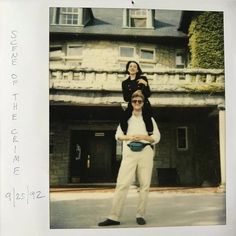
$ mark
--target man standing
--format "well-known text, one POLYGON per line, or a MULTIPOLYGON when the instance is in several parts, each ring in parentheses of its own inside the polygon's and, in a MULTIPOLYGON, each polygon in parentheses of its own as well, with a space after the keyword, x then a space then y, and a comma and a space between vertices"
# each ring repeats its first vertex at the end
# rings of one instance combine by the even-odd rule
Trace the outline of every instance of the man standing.
POLYGON ((126 134, 124 134, 119 125, 116 132, 116 140, 123 141, 123 156, 121 164, 118 175, 115 193, 113 200, 112 206, 109 217, 104 221, 97 224, 100 226, 104 226, 119 225, 120 223, 119 219, 122 213, 123 206, 130 186, 134 178, 136 169, 137 169, 137 175, 140 185, 138 206, 137 207, 136 220, 137 224, 142 225, 146 224, 144 217, 146 209, 147 201, 151 179, 152 173, 154 152, 151 146, 159 142, 160 138, 160 133, 156 123, 152 117, 153 127, 153 134, 149 136, 142 116, 142 108, 144 104, 144 95, 139 91, 135 91, 131 98, 132 108, 133 108, 132 115, 128 121, 128 129, 126 134), (140 143, 144 146, 142 150, 138 150, 136 145, 140 145, 140 143), (135 149, 131 150, 130 144, 134 144, 134 148, 135 149))

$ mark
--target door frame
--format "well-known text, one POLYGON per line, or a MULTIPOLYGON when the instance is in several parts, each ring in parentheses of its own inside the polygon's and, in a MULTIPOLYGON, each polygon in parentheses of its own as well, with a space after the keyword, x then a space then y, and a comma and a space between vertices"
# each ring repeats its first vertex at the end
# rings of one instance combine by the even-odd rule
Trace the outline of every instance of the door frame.
MULTIPOLYGON (((95 182, 90 182, 89 179, 93 177, 87 177, 88 179, 84 179, 82 178, 87 178, 84 176, 78 181, 73 181, 72 170, 72 166, 71 168, 72 162, 73 146, 76 143, 72 140, 78 136, 82 136, 87 140, 88 140, 96 134, 94 133, 103 133, 109 138, 110 138, 115 135, 115 133, 114 129, 109 129, 103 130, 99 129, 80 129, 72 128, 71 127, 70 132, 69 161, 69 182, 74 184, 93 183, 95 182)), ((115 182, 120 164, 120 160, 116 160, 116 143, 114 138, 114 142, 111 143, 111 157, 110 169, 111 175, 105 181, 99 182, 102 183, 111 183, 115 182)), ((88 147, 90 145, 87 145, 87 149, 88 147)), ((84 164, 83 167, 85 166, 84 164)))

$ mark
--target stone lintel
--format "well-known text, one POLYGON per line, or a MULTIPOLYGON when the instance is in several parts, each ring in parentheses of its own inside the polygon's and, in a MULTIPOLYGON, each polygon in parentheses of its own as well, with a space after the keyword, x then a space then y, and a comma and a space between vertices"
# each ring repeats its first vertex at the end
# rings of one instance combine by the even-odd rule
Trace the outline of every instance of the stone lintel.
MULTIPOLYGON (((51 104, 71 104, 85 106, 95 105, 104 106, 120 106, 121 103, 124 103, 124 101, 121 93, 112 93, 110 92, 105 94, 101 92, 92 92, 68 93, 60 91, 54 94, 50 94, 50 100, 51 104)), ((154 93, 149 99, 153 107, 166 106, 217 106, 220 104, 224 103, 224 96, 221 94, 191 94, 191 96, 187 93, 154 93)))

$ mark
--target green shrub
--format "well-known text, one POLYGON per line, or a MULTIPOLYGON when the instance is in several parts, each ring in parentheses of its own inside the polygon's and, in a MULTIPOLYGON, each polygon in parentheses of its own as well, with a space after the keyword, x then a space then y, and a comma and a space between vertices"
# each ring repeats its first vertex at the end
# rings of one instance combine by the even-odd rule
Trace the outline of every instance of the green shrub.
POLYGON ((223 12, 202 12, 202 13, 195 15, 190 25, 189 30, 189 47, 191 56, 190 63, 190 68, 205 68, 224 69, 224 44, 223 21, 223 12))

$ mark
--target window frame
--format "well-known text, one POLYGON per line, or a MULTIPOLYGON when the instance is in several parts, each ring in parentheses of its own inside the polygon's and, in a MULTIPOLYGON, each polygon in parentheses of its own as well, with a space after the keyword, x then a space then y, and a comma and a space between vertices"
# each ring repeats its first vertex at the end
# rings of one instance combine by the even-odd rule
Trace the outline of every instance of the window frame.
POLYGON ((140 62, 151 62, 155 63, 156 59, 156 52, 155 48, 147 48, 143 47, 139 49, 139 52, 140 56, 139 54, 140 60, 140 62), (142 54, 142 50, 145 51, 152 51, 153 53, 153 59, 142 58, 141 56, 142 54))
POLYGON ((125 46, 121 45, 120 47, 119 45, 119 57, 121 60, 134 59, 135 59, 136 55, 135 56, 136 47, 132 46, 125 46), (128 56, 127 57, 125 56, 121 56, 121 48, 132 48, 133 50, 133 56, 132 57, 128 56))
POLYGON ((59 61, 64 59, 65 55, 65 49, 64 45, 60 44, 53 44, 49 46, 49 55, 50 61, 59 61), (62 54, 57 56, 53 55, 53 51, 54 52, 56 51, 61 52, 61 53, 62 54), (57 48, 62 50, 54 50, 52 49, 56 49, 57 48))
POLYGON ((187 61, 187 57, 184 49, 176 49, 175 52, 175 68, 177 68, 181 69, 186 68, 187 61), (184 62, 178 63, 177 62, 177 54, 182 54, 181 62, 182 61, 184 62))
POLYGON ((132 28, 147 28, 148 14, 147 9, 129 9, 129 27, 132 28), (134 26, 130 25, 132 24, 132 19, 141 19, 145 20, 145 26, 134 26), (141 14, 142 15, 136 14, 132 14, 133 11, 145 11, 145 15, 141 14))
POLYGON ((188 127, 186 126, 179 126, 178 128, 177 126, 176 135, 176 146, 178 151, 187 151, 189 149, 188 138, 188 127), (178 132, 180 129, 185 130, 185 138, 184 136, 185 142, 185 147, 180 147, 179 132, 178 132))
POLYGON ((83 21, 84 13, 83 8, 67 7, 55 7, 57 8, 52 7, 51 9, 50 7, 50 25, 54 25, 69 26, 84 26, 83 21), (62 23, 62 15, 67 15, 65 14, 70 15, 78 15, 77 24, 62 23), (67 8, 78 9, 78 12, 76 13, 69 13, 71 12, 66 13, 62 12, 62 8, 67 8))
MULTIPOLYGON (((76 26, 81 24, 80 19, 80 13, 81 13, 79 9, 80 8, 66 7, 61 7, 59 11, 59 24, 62 25, 76 26), (77 24, 70 23, 62 23, 62 16, 64 15, 66 16, 71 15, 72 17, 72 22, 73 20, 73 16, 77 16, 77 24), (68 10, 70 8, 71 8, 73 12, 74 9, 77 9, 78 11, 77 13, 71 12, 63 12, 63 10, 64 8, 68 10)), ((67 18, 66 21, 67 22, 67 18)))
POLYGON ((136 29, 155 29, 154 21, 155 17, 155 10, 151 9, 134 9, 127 8, 123 9, 123 28, 136 29), (145 19, 145 25, 143 26, 131 26, 132 19, 145 19), (145 16, 144 14, 140 15, 136 14, 131 14, 132 10, 141 10, 145 11, 145 16))
POLYGON ((68 60, 82 60, 83 56, 84 45, 77 43, 70 43, 66 45, 66 54, 65 59, 68 60), (81 51, 81 55, 69 55, 68 52, 70 47, 81 47, 82 53, 81 51))

